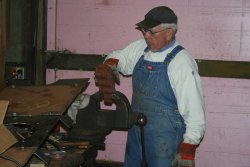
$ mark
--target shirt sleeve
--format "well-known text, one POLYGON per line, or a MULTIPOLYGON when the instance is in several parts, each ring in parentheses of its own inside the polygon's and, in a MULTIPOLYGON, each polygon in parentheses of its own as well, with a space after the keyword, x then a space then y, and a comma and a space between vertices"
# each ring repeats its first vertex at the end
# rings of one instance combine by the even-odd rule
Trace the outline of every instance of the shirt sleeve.
POLYGON ((181 51, 180 54, 176 56, 176 61, 174 58, 170 65, 170 69, 169 73, 170 73, 171 84, 175 93, 178 105, 179 111, 183 118, 186 125, 186 131, 184 135, 184 142, 192 144, 199 144, 204 134, 205 130, 205 110, 202 90, 201 79, 198 73, 198 68, 193 58, 185 51, 181 51))
POLYGON ((123 49, 121 50, 117 50, 110 53, 105 59, 114 58, 119 60, 117 69, 124 75, 131 75, 133 71, 134 67, 138 60, 142 55, 146 46, 145 40, 144 39, 140 39, 136 41, 131 43, 123 49))

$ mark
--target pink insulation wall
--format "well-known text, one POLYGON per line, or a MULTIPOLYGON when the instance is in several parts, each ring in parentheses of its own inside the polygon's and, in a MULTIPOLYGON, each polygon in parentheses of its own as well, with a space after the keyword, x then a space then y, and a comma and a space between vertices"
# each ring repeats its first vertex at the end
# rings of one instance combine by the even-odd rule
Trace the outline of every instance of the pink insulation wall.
MULTIPOLYGON (((193 54, 194 58, 199 59, 250 61, 250 1, 246 0, 183 0, 179 1, 173 0, 48 0, 48 32, 47 36, 48 50, 54 50, 58 51, 67 49, 74 53, 91 54, 107 54, 113 50, 122 48, 131 41, 140 38, 141 34, 135 28, 134 24, 143 19, 145 13, 153 7, 160 5, 166 5, 170 7, 175 11, 179 18, 177 40, 193 54)), ((196 159, 197 167, 250 167, 250 149, 249 145, 250 133, 250 80, 244 79, 210 78, 206 77, 202 77, 206 110, 206 134, 197 151, 196 159)), ((126 132, 121 132, 115 131, 107 136, 106 145, 106 150, 98 152, 98 159, 102 159, 118 161, 123 161, 126 139, 126 132)), ((91 94, 97 91, 93 81, 93 72, 85 71, 72 71, 51 69, 47 69, 47 83, 51 83, 61 78, 90 78, 90 85, 85 92, 91 94)), ((131 96, 131 78, 125 78, 121 77, 121 84, 117 89, 123 92, 130 100, 131 96)))

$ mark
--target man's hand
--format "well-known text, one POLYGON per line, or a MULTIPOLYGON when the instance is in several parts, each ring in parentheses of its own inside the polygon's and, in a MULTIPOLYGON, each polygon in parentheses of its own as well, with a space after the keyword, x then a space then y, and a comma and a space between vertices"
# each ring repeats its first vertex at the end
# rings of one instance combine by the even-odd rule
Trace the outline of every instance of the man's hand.
POLYGON ((117 69, 117 67, 119 60, 117 59, 112 58, 108 59, 103 63, 109 66, 112 70, 114 77, 115 82, 119 85, 120 85, 120 82, 119 73, 117 69))
POLYGON ((105 61, 104 64, 100 64, 96 66, 95 77, 96 84, 99 88, 99 90, 103 97, 105 105, 111 105, 112 103, 112 95, 115 91, 115 83, 118 83, 119 85, 119 74, 116 69, 118 62, 118 60, 116 59, 109 59, 105 61))
POLYGON ((194 163, 196 149, 196 145, 191 144, 187 143, 181 143, 179 148, 179 152, 174 160, 172 164, 173 167, 195 167, 195 161, 194 163))

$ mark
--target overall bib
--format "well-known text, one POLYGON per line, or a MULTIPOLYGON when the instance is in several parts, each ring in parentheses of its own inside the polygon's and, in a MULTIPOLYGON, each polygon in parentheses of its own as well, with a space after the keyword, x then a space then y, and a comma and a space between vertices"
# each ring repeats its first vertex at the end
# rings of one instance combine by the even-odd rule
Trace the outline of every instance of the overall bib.
MULTIPOLYGON (((133 86, 133 93, 131 106, 133 112, 137 112, 145 114, 147 118, 147 123, 144 127, 145 151, 146 160, 149 167, 170 167, 173 160, 178 151, 178 146, 183 140, 183 135, 185 131, 185 125, 182 116, 179 114, 176 99, 174 93, 171 87, 167 72, 168 65, 178 52, 183 49, 181 46, 177 46, 172 52, 168 54, 163 62, 151 62, 144 59, 144 54, 138 61, 134 69, 132 82, 133 86)), ((127 142, 124 167, 141 167, 142 158, 140 128, 137 126, 133 126, 128 132, 127 142)))

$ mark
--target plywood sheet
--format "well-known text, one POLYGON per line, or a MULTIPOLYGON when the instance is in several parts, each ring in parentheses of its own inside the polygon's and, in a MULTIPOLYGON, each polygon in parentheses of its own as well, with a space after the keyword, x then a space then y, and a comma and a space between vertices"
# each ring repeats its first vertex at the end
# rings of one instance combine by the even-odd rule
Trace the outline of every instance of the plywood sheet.
MULTIPOLYGON (((14 147, 10 149, 3 154, 3 156, 4 156, 13 160, 20 165, 23 166, 29 159, 31 155, 35 152, 36 148, 28 147, 22 149, 17 147, 14 147)), ((1 164, 0 166, 7 167, 17 167, 17 164, 14 163, 14 162, 0 158, 0 164, 1 164)))
POLYGON ((5 126, 4 124, 3 126, 3 121, 8 107, 9 101, 0 101, 0 153, 2 153, 18 141, 16 139, 12 134, 5 126))
POLYGON ((11 114, 15 113, 21 115, 36 115, 52 113, 53 114, 62 114, 72 102, 76 96, 81 91, 81 87, 77 86, 63 85, 51 85, 47 86, 26 86, 11 88, 12 87, 7 87, 0 92, 0 100, 7 100, 10 102, 8 112, 7 114, 11 114))

